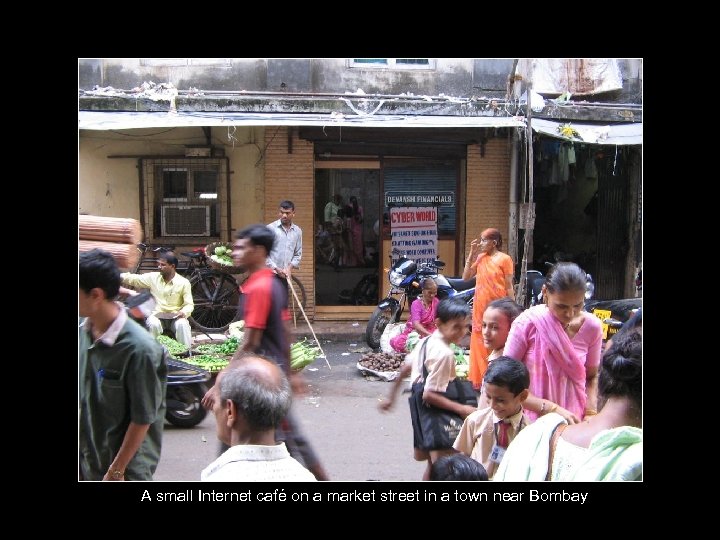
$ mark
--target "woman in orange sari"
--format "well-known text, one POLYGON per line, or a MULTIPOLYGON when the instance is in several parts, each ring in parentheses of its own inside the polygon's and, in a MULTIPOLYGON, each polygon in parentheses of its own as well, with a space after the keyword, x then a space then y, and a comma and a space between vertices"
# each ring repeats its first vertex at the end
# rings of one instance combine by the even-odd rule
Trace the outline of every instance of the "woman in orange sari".
POLYGON ((462 277, 465 281, 477 274, 473 308, 472 329, 470 347, 470 365, 468 376, 476 389, 480 389, 483 377, 488 365, 488 353, 483 343, 482 328, 483 315, 488 304, 493 301, 507 296, 512 298, 514 294, 513 287, 514 264, 510 256, 498 250, 502 247, 502 238, 500 232, 494 228, 488 228, 482 232, 480 238, 472 240, 470 254, 467 258, 462 277))

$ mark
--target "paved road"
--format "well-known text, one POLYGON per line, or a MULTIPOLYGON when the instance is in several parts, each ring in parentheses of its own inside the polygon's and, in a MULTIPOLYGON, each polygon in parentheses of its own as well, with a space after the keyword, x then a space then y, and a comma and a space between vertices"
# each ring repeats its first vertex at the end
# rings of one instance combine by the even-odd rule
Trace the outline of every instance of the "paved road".
MULTIPOLYGON (((380 398, 387 395, 392 383, 368 380, 355 368, 361 353, 341 354, 366 345, 360 342, 354 345, 346 341, 321 341, 332 367, 331 371, 321 358, 304 371, 309 385, 309 394, 294 403, 296 413, 332 480, 358 481, 373 480, 420 480, 424 469, 424 464, 413 460, 412 431, 406 396, 400 396, 393 411, 384 415, 377 408, 380 398)), ((216 437, 214 416, 210 413, 201 424, 191 429, 180 429, 167 424, 164 434, 162 456, 154 478, 158 480, 199 480, 200 471, 216 457, 219 444, 216 437)))

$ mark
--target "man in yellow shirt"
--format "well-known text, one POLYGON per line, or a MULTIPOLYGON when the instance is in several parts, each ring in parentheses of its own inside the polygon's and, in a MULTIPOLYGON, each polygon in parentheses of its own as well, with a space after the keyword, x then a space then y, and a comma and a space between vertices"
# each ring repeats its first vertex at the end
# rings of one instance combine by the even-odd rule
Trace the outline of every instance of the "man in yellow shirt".
POLYGON ((170 329, 175 335, 175 339, 179 342, 190 348, 192 343, 192 334, 188 319, 194 309, 194 304, 189 280, 175 272, 178 262, 173 252, 169 251, 158 254, 158 272, 142 274, 121 273, 122 285, 137 288, 148 288, 155 299, 156 303, 155 309, 146 321, 147 327, 155 338, 166 329, 170 329))

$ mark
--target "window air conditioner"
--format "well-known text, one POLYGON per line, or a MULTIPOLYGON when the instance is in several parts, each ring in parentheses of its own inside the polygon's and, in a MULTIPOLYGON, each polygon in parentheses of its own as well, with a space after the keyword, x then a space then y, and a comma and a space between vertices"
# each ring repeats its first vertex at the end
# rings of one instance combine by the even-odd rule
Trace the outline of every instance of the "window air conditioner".
POLYGON ((210 207, 202 205, 162 205, 161 210, 161 232, 162 236, 210 236, 210 207))

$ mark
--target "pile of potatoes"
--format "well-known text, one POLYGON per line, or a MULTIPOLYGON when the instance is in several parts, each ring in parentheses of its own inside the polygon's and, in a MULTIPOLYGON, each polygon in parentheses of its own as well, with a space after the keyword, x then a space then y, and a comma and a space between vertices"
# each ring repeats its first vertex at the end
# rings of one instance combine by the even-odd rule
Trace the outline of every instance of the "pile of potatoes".
POLYGON ((363 355, 359 362, 362 366, 375 371, 386 372, 399 371, 401 368, 405 358, 405 353, 394 353, 374 352, 363 355))

